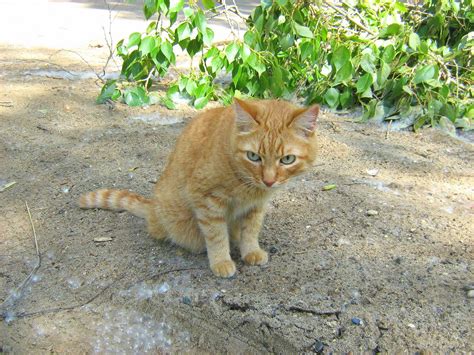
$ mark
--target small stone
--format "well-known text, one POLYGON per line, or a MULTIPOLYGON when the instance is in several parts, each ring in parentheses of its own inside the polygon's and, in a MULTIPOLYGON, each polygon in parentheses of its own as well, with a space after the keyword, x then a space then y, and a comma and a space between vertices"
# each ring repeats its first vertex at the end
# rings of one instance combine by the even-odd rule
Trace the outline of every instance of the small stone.
POLYGON ((192 301, 190 297, 186 296, 185 295, 182 299, 182 303, 183 303, 190 306, 192 305, 192 301))
POLYGON ((216 301, 217 301, 222 298, 224 297, 218 292, 214 292, 211 296, 211 300, 216 301))
POLYGON ((374 177, 378 174, 379 170, 377 169, 369 169, 368 171, 367 169, 367 174, 374 177))
POLYGON ((314 352, 319 353, 321 353, 322 352, 324 348, 324 344, 319 340, 316 340, 315 345, 314 343, 313 348, 314 352))
POLYGON ((279 249, 275 246, 271 246, 273 247, 270 247, 269 251, 271 254, 275 254, 279 252, 279 249))
POLYGON ((363 320, 360 319, 356 317, 352 317, 354 318, 351 318, 351 322, 356 325, 363 325, 363 320))
POLYGON ((389 330, 389 327, 387 323, 383 320, 378 320, 376 324, 379 329, 382 330, 389 330))
POLYGON ((408 323, 407 326, 412 329, 415 329, 417 327, 412 323, 408 323))
POLYGON ((474 298, 474 290, 471 290, 467 291, 467 297, 470 298, 474 298))
POLYGON ((366 212, 367 216, 375 216, 379 214, 379 212, 375 210, 369 210, 366 212))
POLYGON ((162 283, 158 289, 158 293, 160 294, 163 294, 169 291, 170 287, 168 283, 164 282, 163 285, 162 283))

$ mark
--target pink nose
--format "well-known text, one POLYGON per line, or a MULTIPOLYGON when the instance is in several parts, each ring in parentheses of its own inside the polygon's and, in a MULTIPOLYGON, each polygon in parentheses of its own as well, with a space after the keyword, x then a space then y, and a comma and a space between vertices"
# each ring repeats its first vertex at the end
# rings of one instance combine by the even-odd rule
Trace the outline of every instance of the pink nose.
POLYGON ((273 180, 269 181, 263 180, 264 184, 269 187, 270 187, 276 182, 273 180))

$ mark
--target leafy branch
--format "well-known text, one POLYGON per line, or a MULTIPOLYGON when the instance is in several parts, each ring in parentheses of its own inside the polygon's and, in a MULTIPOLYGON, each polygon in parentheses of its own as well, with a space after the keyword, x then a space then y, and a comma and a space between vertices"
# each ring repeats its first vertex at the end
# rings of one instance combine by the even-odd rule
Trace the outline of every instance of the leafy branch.
POLYGON ((179 51, 198 64, 169 84, 168 92, 159 100, 169 108, 174 108, 178 96, 187 97, 197 109, 203 108, 211 99, 229 103, 233 96, 243 95, 266 98, 275 97, 291 98, 296 96, 304 98, 307 103, 320 102, 334 109, 345 109, 361 104, 364 109, 363 120, 377 118, 391 121, 410 116, 415 130, 425 125, 443 125, 451 129, 455 128, 472 129, 474 120, 473 85, 472 69, 474 65, 473 6, 468 0, 459 3, 446 0, 425 0, 423 4, 415 7, 397 1, 381 0, 356 1, 350 4, 346 2, 318 2, 278 0, 262 0, 246 20, 247 31, 240 37, 240 24, 236 24, 230 15, 243 17, 234 2, 206 0, 202 2, 204 8, 200 8, 195 1, 173 0, 146 0, 144 6, 145 17, 149 19, 156 14, 158 20, 150 23, 145 33, 134 33, 117 44, 117 53, 123 60, 122 75, 126 80, 106 82, 97 101, 121 100, 130 105, 147 105, 153 103, 152 84, 174 69, 179 51), (207 23, 217 16, 223 16, 229 25, 233 39, 214 44, 214 32, 207 23), (223 85, 215 82, 222 74, 232 78, 223 85), (164 19, 170 23, 164 27, 164 19))

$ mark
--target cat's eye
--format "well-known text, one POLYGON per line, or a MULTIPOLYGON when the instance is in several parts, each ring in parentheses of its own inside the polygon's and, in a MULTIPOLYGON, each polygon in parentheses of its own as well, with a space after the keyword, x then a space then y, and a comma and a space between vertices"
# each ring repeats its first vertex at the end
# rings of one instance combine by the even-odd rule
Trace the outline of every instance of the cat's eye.
POLYGON ((280 159, 280 162, 285 165, 289 165, 294 163, 296 159, 296 156, 294 155, 286 155, 280 159))
POLYGON ((250 161, 254 162, 258 162, 261 161, 261 157, 257 154, 253 152, 249 151, 247 151, 247 157, 250 161))

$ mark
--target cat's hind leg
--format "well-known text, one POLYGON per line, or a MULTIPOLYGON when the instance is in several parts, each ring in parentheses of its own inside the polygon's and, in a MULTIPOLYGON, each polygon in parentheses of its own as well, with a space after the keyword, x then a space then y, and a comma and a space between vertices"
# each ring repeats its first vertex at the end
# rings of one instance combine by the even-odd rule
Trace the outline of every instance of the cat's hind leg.
POLYGON ((168 234, 164 226, 164 225, 159 216, 159 208, 158 210, 155 200, 150 207, 148 211, 146 216, 147 228, 149 234, 153 237, 159 240, 167 239, 166 238, 168 234))

